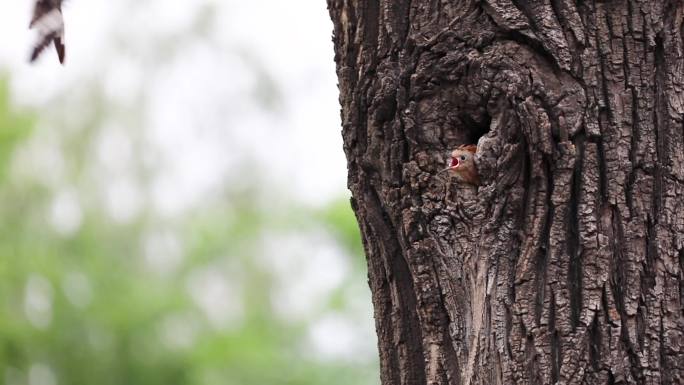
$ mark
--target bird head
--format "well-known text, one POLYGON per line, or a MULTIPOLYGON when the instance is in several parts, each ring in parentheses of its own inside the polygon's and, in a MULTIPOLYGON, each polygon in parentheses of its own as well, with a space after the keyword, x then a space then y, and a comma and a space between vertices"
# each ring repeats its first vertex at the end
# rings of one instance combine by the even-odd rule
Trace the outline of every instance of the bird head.
POLYGON ((448 170, 457 172, 471 170, 475 168, 474 159, 474 155, 476 151, 476 145, 464 145, 459 147, 452 151, 449 166, 447 169, 448 170))
POLYGON ((477 147, 474 145, 462 145, 451 152, 451 157, 447 168, 442 171, 449 171, 452 175, 465 182, 473 184, 479 184, 479 179, 476 168, 474 157, 477 147))

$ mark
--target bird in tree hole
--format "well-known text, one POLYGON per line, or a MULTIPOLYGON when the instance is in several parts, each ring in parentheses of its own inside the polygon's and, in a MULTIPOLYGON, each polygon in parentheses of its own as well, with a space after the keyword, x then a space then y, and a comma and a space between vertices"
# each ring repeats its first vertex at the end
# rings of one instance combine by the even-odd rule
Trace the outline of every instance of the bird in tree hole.
POLYGON ((64 63, 65 54, 64 33, 64 22, 61 8, 62 0, 36 0, 32 17, 29 25, 29 29, 35 29, 37 33, 37 39, 33 46, 30 58, 31 63, 35 61, 46 47, 53 43, 57 52, 60 63, 64 63))
POLYGON ((477 186, 480 186, 480 180, 474 159, 474 156, 477 150, 477 147, 474 143, 469 145, 461 145, 452 151, 449 166, 441 172, 447 172, 461 182, 477 186))

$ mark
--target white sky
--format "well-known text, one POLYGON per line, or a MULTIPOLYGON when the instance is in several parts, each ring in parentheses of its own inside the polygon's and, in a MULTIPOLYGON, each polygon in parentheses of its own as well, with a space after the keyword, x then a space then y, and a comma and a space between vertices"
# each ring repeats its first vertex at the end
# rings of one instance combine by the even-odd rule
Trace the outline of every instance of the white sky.
MULTIPOLYGON (((77 120, 82 111, 64 111, 86 104, 87 92, 83 88, 95 79, 103 80, 105 93, 112 105, 130 109, 144 102, 144 121, 134 124, 149 147, 150 159, 159 169, 153 188, 158 209, 172 213, 190 206, 231 178, 238 178, 242 172, 258 172, 264 182, 290 191, 296 199, 317 205, 346 194, 346 169, 340 133, 338 96, 331 38, 332 27, 324 1, 312 0, 286 1, 274 0, 239 1, 191 0, 170 2, 163 0, 68 0, 64 6, 67 54, 66 65, 61 67, 51 46, 35 66, 26 63, 33 35, 26 29, 33 0, 5 2, 0 13, 0 66, 11 73, 13 95, 18 105, 31 106, 45 113, 46 126, 56 115, 66 122, 77 120), (254 101, 255 90, 274 87, 281 100, 274 112, 254 101), (216 18, 201 36, 187 31, 202 11, 216 18)), ((131 122, 116 116, 101 139, 99 157, 119 179, 109 180, 109 195, 134 197, 137 187, 126 178, 126 165, 121 161, 130 150, 129 133, 131 122)), ((122 215, 141 206, 133 202, 122 202, 112 209, 122 215)))

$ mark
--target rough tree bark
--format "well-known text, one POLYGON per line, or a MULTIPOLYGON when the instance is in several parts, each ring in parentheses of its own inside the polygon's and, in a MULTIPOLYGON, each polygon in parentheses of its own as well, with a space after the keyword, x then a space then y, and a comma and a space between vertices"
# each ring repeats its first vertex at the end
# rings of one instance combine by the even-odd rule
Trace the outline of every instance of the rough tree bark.
POLYGON ((684 4, 673 0, 327 0, 334 27, 334 39, 352 203, 363 234, 375 313, 383 384, 684 384, 683 330, 684 190, 684 4), (478 188, 458 184, 438 174, 452 148, 465 143, 480 143, 477 158, 483 185, 478 188))

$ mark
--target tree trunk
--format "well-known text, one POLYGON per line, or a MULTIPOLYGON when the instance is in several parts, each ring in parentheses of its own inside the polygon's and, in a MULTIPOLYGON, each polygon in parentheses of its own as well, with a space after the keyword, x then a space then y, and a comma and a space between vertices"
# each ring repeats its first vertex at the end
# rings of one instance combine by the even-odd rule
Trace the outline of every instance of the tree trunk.
POLYGON ((683 332, 684 190, 684 6, 681 1, 647 0, 327 0, 332 18, 344 136, 353 206, 363 235, 375 312, 383 384, 684 384, 683 332), (444 168, 450 149, 466 143, 478 143, 477 162, 482 184, 478 187, 458 183, 438 171, 444 168))

